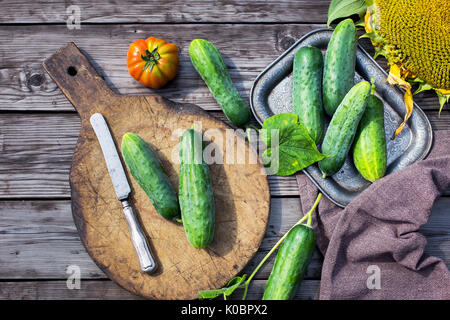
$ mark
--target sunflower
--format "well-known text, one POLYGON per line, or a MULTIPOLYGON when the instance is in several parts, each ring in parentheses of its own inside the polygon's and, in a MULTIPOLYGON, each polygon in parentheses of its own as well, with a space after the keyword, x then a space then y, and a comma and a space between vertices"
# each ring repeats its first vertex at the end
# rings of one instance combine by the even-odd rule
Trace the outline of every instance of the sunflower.
POLYGON ((412 85, 419 85, 414 94, 427 90, 434 90, 438 95, 440 106, 439 115, 444 104, 450 100, 450 0, 366 0, 367 8, 364 21, 364 25, 366 33, 364 36, 370 39, 375 48, 375 57, 382 55, 387 59, 390 68, 387 81, 391 84, 395 84, 405 90, 404 98, 406 109, 404 120, 395 132, 394 137, 400 133, 412 113, 413 107, 412 85))

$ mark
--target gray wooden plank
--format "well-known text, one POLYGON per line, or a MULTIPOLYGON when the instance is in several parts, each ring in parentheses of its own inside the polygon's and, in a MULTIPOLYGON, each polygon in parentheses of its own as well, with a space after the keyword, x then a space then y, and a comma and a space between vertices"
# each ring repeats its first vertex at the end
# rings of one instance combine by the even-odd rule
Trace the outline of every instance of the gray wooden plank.
MULTIPOLYGON (((141 300, 142 298, 127 291, 111 281, 86 280, 82 280, 80 284, 80 289, 68 289, 65 281, 35 281, 13 282, 2 282, 0 289, 0 300, 70 300, 74 299, 97 300, 141 300)), ((312 300, 318 298, 320 284, 320 280, 304 280, 301 285, 294 299, 303 300, 312 300)), ((247 293, 247 300, 260 300, 264 292, 266 280, 253 280, 247 293)), ((233 295, 229 297, 229 300, 239 300, 242 298, 243 290, 237 290, 233 295)))
MULTIPOLYGON (((0 279, 58 279, 67 277, 66 270, 69 265, 79 265, 82 277, 88 279, 106 278, 105 276, 90 258, 84 249, 72 220, 70 201, 44 201, 0 201, 0 213, 2 217, 0 224, 0 279)), ((271 214, 266 235, 261 246, 261 252, 256 255, 254 260, 244 272, 251 272, 253 268, 273 245, 300 217, 300 204, 299 199, 288 199, 278 198, 271 201, 271 214)), ((319 278, 322 259, 320 255, 316 253, 306 278, 319 278)), ((271 262, 260 271, 257 278, 267 278, 272 266, 271 262)))
POLYGON ((87 26, 79 30, 68 30, 63 26, 0 26, 0 39, 8 40, 9 46, 0 46, 0 71, 2 75, 0 79, 0 110, 73 110, 72 106, 42 68, 42 61, 68 42, 73 41, 90 56, 91 60, 110 85, 122 94, 160 94, 177 101, 181 101, 195 103, 208 110, 219 109, 205 85, 192 67, 188 53, 189 42, 196 38, 204 38, 214 42, 224 56, 232 78, 241 93, 247 96, 253 79, 274 59, 292 44, 295 39, 308 32, 324 25, 260 25, 249 27, 245 25, 227 25, 125 25, 87 26), (138 38, 145 38, 152 35, 163 37, 168 41, 175 43, 180 47, 180 63, 179 72, 174 81, 161 90, 154 90, 141 85, 128 74, 126 63, 126 56, 129 44, 138 38), (27 52, 27 59, 17 55, 17 51, 22 45, 27 52), (24 43, 33 44, 32 49, 24 43), (261 35, 265 38, 262 42, 261 35))
POLYGON ((81 300, 101 300, 137 300, 144 299, 125 290, 115 283, 109 280, 104 281, 86 280, 80 281, 80 289, 68 289, 66 281, 37 281, 15 282, 2 282, 0 286, 0 300, 81 300))
MULTIPOLYGON (((89 257, 81 243, 72 220, 70 205, 70 201, 44 201, 0 201, 0 208, 0 267, 0 279, 63 279, 67 278, 66 270, 69 265, 76 265, 80 267, 82 279, 105 279, 106 277, 89 257)), ((273 198, 271 204, 271 213, 266 234, 258 252, 242 272, 249 274, 276 242, 300 217, 300 204, 298 198, 273 198)), ((433 209, 431 220, 421 229, 428 240, 427 253, 442 258, 450 266, 450 197, 443 197, 438 199, 433 209)), ((322 258, 320 254, 316 252, 306 275, 307 279, 320 279, 322 258)), ((273 258, 256 274, 256 279, 267 279, 273 266, 273 258)))
MULTIPOLYGON (((306 279, 302 281, 302 282, 294 298, 296 300, 317 300, 319 296, 320 284, 320 280, 314 280, 306 279)), ((258 300, 262 299, 267 281, 265 280, 255 280, 251 282, 249 287, 246 300, 258 300)), ((230 300, 240 300, 242 297, 243 289, 238 289, 230 298, 230 300)))
POLYGON ((28 197, 37 192, 42 194, 45 198, 66 197, 70 196, 70 188, 68 182, 68 171, 80 128, 80 122, 78 116, 74 114, 61 116, 58 121, 56 118, 36 115, 31 117, 24 115, 2 114, 0 118, 0 161, 0 173, 1 189, 0 193, 8 197, 15 194, 21 197, 28 197), (25 133, 32 128, 35 133, 29 136, 25 133))
MULTIPOLYGON (((80 120, 76 113, 55 114, 51 113, 47 114, 26 113, 22 114, 12 113, 0 114, 0 182, 0 199, 21 198, 70 198, 70 189, 68 180, 71 161, 80 128, 80 120)), ((299 194, 295 177, 283 177, 269 176, 271 194, 275 196, 294 196, 299 194)), ((434 130, 450 129, 450 112, 442 112, 440 119, 436 111, 428 111, 427 113, 434 130)), ((227 122, 222 112, 210 112, 216 117, 227 122)), ((445 193, 450 194, 450 190, 445 193)))
POLYGON ((60 0, 52 1, 35 1, 29 2, 21 0, 2 1, 2 14, 0 18, 0 23, 66 23, 69 16, 66 9, 71 5, 77 5, 80 11, 80 18, 82 23, 172 23, 239 22, 243 21, 248 22, 326 22, 329 0, 316 0, 312 2, 304 0, 252 0, 240 1, 234 0, 216 1, 194 0, 163 1, 151 0, 117 1, 98 1, 76 0, 68 2, 60 0))
POLYGON ((82 277, 87 279, 94 278, 106 278, 104 274, 95 264, 90 258, 83 246, 77 232, 69 234, 65 233, 11 234, 3 234, 0 239, 0 279, 60 279, 67 278, 68 267, 73 265, 80 267, 82 277))
MULTIPOLYGON (((0 110, 31 111, 45 110, 50 111, 72 111, 73 107, 43 69, 41 65, 43 60, 69 41, 75 41, 79 47, 87 53, 96 67, 111 87, 123 94, 160 94, 175 101, 195 103, 207 110, 221 110, 192 66, 188 54, 188 45, 193 38, 204 38, 213 42, 222 53, 229 68, 231 77, 241 94, 247 101, 253 81, 264 68, 287 49, 298 39, 310 31, 326 25, 320 24, 265 24, 259 25, 233 24, 213 24, 205 25, 182 25, 88 25, 79 30, 69 30, 63 25, 4 26, 0 26, 0 41, 9 43, 0 47, 0 110), (146 88, 129 76, 125 59, 129 44, 136 39, 147 37, 151 35, 163 37, 168 41, 175 43, 180 46, 180 65, 179 72, 175 80, 162 89, 156 90, 146 88), (26 59, 16 52, 26 52, 26 59)), ((435 95, 429 92, 419 94, 414 100, 424 109, 436 110, 439 106, 435 95)), ((368 51, 374 51, 369 41, 360 41, 368 51)))

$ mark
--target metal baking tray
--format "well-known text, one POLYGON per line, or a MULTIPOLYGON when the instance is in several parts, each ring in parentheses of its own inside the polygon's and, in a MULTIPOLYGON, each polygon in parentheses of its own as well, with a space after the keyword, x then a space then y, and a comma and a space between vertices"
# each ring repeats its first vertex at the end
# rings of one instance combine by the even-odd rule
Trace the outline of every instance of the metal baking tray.
MULTIPOLYGON (((423 111, 415 103, 413 114, 401 133, 394 140, 390 139, 398 126, 401 122, 405 111, 403 96, 404 92, 398 88, 386 83, 387 74, 363 48, 358 45, 356 59, 355 83, 364 80, 370 81, 371 77, 375 78, 376 94, 384 102, 385 116, 385 126, 387 146, 387 170, 386 175, 400 170, 409 165, 425 158, 432 146, 432 130, 430 122, 423 111)), ((264 70, 255 80, 251 89, 250 100, 251 109, 257 121, 261 124, 269 117, 275 114, 286 112, 292 112, 292 71, 295 52, 301 47, 310 45, 321 49, 324 54, 333 30, 325 29, 318 29, 307 34, 299 40, 264 70)), ((317 164, 312 165, 303 170, 322 193, 338 206, 344 207, 370 185, 357 171, 349 156, 340 171, 331 177, 323 178, 317 164)), ((327 123, 331 119, 327 118, 327 123)))

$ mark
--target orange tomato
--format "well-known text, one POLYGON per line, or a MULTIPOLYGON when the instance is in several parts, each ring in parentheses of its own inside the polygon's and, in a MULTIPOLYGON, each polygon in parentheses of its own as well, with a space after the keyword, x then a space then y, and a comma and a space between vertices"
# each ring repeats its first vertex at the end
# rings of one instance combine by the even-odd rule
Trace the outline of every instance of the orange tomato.
POLYGON ((127 64, 130 75, 139 82, 146 86, 154 88, 162 88, 166 83, 174 78, 177 72, 179 60, 178 53, 178 48, 175 44, 167 43, 165 40, 152 37, 150 37, 145 40, 141 39, 137 40, 130 45, 127 55, 127 64))

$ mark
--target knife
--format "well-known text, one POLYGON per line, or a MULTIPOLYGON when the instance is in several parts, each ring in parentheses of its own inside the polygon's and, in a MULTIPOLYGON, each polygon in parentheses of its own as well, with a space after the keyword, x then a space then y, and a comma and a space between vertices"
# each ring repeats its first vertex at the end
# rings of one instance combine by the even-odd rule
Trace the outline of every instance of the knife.
POLYGON ((131 190, 128 182, 120 159, 118 153, 104 117, 100 113, 96 113, 91 116, 90 121, 101 147, 106 163, 117 197, 121 201, 124 213, 128 226, 132 242, 139 260, 141 270, 146 273, 152 273, 156 268, 156 264, 149 249, 148 244, 131 206, 128 201, 131 190))

